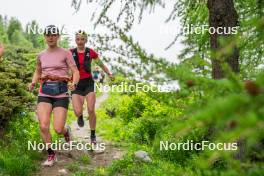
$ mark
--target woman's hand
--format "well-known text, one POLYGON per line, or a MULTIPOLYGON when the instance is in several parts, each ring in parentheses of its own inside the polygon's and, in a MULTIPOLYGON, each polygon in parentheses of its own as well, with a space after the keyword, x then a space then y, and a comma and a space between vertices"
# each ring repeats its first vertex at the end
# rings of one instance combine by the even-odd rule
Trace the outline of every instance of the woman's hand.
POLYGON ((31 93, 34 89, 35 85, 36 84, 32 82, 32 84, 31 82, 28 86, 28 89, 31 93))
POLYGON ((68 88, 70 91, 74 91, 76 88, 76 84, 72 83, 70 83, 69 85, 68 83, 68 88))

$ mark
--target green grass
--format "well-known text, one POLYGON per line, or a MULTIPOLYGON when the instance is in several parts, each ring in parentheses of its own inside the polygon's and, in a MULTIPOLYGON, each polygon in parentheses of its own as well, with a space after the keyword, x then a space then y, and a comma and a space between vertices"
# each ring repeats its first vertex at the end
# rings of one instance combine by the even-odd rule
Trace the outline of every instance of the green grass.
POLYGON ((79 163, 71 163, 66 165, 66 169, 67 169, 72 172, 76 172, 80 170, 80 168, 79 163))
POLYGON ((79 171, 75 173, 70 176, 87 176, 87 172, 79 171))
POLYGON ((28 150, 28 141, 34 142, 32 141, 40 142, 39 130, 37 122, 32 120, 33 116, 30 113, 26 113, 22 115, 18 115, 13 117, 14 120, 10 121, 6 131, 3 138, 0 143, 0 173, 5 175, 18 176, 23 176, 30 175, 38 170, 39 166, 38 167, 38 162, 43 158, 43 154, 33 150, 28 150))
POLYGON ((90 163, 91 159, 88 155, 84 155, 79 158, 79 162, 86 165, 90 163))
POLYGON ((20 176, 29 175, 33 172, 34 172, 38 170, 37 160, 38 161, 42 158, 42 154, 37 152, 29 151, 23 151, 20 147, 12 145, 5 148, 1 148, 0 161, 0 171, 1 171, 6 174, 14 176, 20 176))

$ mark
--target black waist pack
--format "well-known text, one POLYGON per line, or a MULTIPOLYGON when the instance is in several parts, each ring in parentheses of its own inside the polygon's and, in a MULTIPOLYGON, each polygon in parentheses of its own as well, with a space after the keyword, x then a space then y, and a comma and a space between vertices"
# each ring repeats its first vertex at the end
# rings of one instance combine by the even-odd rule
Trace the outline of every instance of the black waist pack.
POLYGON ((61 93, 66 93, 68 91, 68 87, 66 82, 44 82, 42 85, 42 93, 49 95, 55 96, 56 95, 63 94, 61 93))

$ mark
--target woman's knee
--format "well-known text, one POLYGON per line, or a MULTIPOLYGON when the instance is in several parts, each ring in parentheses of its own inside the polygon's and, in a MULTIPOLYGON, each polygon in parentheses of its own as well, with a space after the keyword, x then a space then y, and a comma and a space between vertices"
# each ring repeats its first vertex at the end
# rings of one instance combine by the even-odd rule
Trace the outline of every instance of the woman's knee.
POLYGON ((55 132, 58 134, 63 134, 63 131, 64 127, 54 127, 55 132))
POLYGON ((88 106, 88 114, 94 114, 95 113, 95 109, 93 108, 89 108, 88 106))
POLYGON ((81 108, 78 108, 74 109, 74 112, 77 117, 81 116, 82 114, 83 113, 81 108))
POLYGON ((49 125, 44 123, 40 123, 40 126, 39 124, 41 132, 44 133, 48 133, 49 131, 49 125))

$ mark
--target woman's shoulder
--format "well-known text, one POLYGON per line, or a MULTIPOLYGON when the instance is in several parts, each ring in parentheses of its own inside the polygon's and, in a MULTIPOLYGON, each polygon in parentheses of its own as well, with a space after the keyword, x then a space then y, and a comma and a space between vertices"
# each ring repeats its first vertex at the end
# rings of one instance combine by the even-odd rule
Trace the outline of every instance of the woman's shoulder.
POLYGON ((47 49, 45 49, 41 51, 37 54, 38 59, 39 58, 45 54, 46 52, 47 54, 47 49))
POLYGON ((61 48, 62 47, 58 48, 58 51, 65 54, 66 55, 72 54, 71 53, 71 51, 69 49, 61 48))
POLYGON ((64 52, 68 52, 70 50, 60 47, 59 46, 58 51, 64 52))

